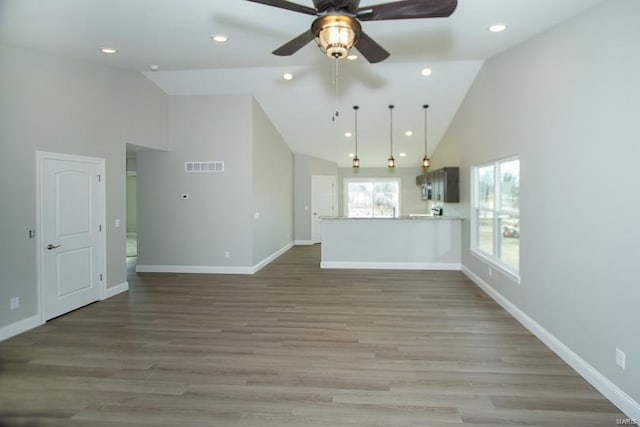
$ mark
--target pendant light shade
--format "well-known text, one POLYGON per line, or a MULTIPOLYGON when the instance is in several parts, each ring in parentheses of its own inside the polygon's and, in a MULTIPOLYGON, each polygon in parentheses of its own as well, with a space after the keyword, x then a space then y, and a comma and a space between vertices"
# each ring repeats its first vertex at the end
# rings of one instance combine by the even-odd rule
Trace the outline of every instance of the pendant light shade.
POLYGON ((395 158, 393 156, 393 111, 394 105, 390 105, 388 106, 390 113, 390 156, 388 160, 387 165, 389 168, 395 168, 396 164, 395 162, 395 158))
POLYGON ((427 110, 430 106, 425 104, 424 106, 423 104, 424 114, 424 128, 425 150, 425 154, 423 159, 422 160, 422 166, 425 170, 426 169, 430 166, 430 161, 428 155, 427 134, 427 110))
POLYGON ((359 107, 359 106, 355 105, 353 107, 355 115, 355 124, 354 128, 355 140, 355 155, 353 159, 352 160, 352 166, 355 170, 356 169, 360 167, 360 161, 358 157, 358 126, 357 115, 359 107))

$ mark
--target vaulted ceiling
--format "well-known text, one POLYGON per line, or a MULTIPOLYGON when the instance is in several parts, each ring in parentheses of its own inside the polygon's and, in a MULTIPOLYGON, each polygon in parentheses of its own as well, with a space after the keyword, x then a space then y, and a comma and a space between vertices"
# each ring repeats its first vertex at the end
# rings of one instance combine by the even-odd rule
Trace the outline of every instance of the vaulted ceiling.
MULTIPOLYGON (((441 139, 485 60, 580 13, 604 0, 459 0, 457 9, 450 18, 363 22, 363 29, 392 55, 383 62, 371 64, 362 58, 337 61, 337 78, 334 60, 322 54, 313 41, 290 57, 273 56, 270 52, 310 27, 313 17, 241 0, 0 0, 0 43, 44 51, 143 73, 169 95, 249 93, 255 97, 294 152, 317 156, 345 166, 350 164, 349 153, 353 152, 354 138, 344 134, 355 131, 353 105, 358 105, 358 153, 363 167, 383 167, 390 150, 390 122, 388 105, 393 104, 393 144, 398 166, 418 166, 424 154, 424 104, 428 104, 428 143, 430 154, 441 139), (507 24, 507 31, 490 33, 487 27, 497 23, 507 24), (225 34, 229 40, 225 43, 215 43, 210 37, 215 34, 225 34), (114 47, 118 53, 109 56, 100 52, 101 47, 114 47), (431 68, 431 76, 422 76, 421 70, 431 68), (283 80, 283 73, 292 73, 292 80, 283 80)), ((385 2, 361 0, 361 7, 385 2)), ((296 0, 300 5, 313 6, 311 1, 296 0)))

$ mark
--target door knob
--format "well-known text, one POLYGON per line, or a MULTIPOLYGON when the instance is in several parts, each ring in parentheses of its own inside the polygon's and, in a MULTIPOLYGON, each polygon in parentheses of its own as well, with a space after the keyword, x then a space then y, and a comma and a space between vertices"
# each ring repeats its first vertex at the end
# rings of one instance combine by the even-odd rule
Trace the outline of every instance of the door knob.
POLYGON ((57 248, 61 246, 61 244, 59 245, 48 244, 46 248, 48 250, 56 249, 57 248))

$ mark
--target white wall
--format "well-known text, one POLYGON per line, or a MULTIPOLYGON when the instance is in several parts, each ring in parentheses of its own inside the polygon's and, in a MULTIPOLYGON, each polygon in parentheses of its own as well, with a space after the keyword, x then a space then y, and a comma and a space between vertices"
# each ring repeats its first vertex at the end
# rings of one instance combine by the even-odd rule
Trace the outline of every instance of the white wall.
POLYGON ((35 152, 39 150, 106 158, 106 189, 107 287, 113 287, 126 282, 125 253, 125 227, 113 228, 115 218, 125 221, 125 143, 164 149, 167 143, 166 132, 167 96, 152 83, 139 74, 8 46, 0 46, 0 147, 0 195, 2 202, 0 213, 0 282, 0 328, 37 315, 36 239, 28 239, 28 230, 36 228, 36 189, 35 152), (21 305, 18 310, 5 310, 11 297, 19 297, 21 305))
POLYGON ((486 62, 434 156, 434 168, 452 164, 461 165, 461 204, 469 215, 471 165, 518 154, 521 160, 521 285, 516 284, 495 271, 491 278, 486 264, 469 253, 469 222, 465 221, 463 231, 463 265, 561 342, 635 401, 630 407, 638 411, 640 398, 640 295, 636 265, 640 259, 639 191, 640 125, 640 48, 640 3, 636 0, 616 0, 606 2, 578 17, 486 62), (627 367, 624 371, 614 363, 616 346, 626 351, 627 367))
POLYGON ((128 175, 126 178, 126 229, 127 233, 136 233, 137 229, 137 180, 135 175, 128 175))

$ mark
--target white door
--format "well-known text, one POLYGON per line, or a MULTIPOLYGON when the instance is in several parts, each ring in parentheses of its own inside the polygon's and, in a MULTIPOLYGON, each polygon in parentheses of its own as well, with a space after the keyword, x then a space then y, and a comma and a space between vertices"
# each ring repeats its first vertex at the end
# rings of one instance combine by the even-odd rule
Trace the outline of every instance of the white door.
POLYGON ((317 243, 321 242, 321 217, 335 216, 337 212, 336 176, 312 175, 311 203, 311 210, 312 214, 311 219, 312 242, 317 243))
POLYGON ((102 234, 102 223, 104 200, 104 160, 84 157, 38 152, 40 180, 39 184, 40 200, 40 275, 43 319, 47 320, 78 308, 100 299, 101 282, 104 278, 103 265, 104 244, 102 234))

